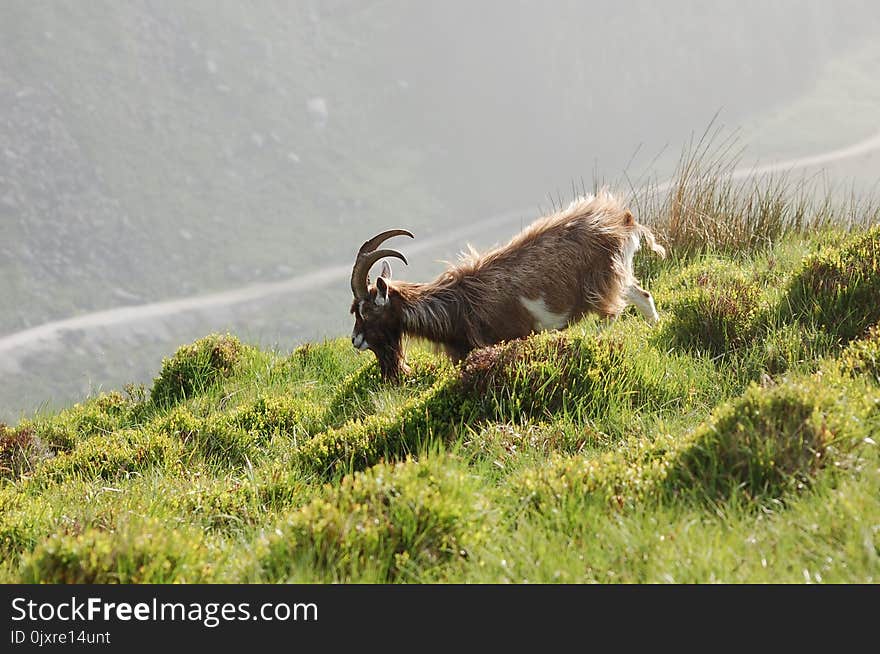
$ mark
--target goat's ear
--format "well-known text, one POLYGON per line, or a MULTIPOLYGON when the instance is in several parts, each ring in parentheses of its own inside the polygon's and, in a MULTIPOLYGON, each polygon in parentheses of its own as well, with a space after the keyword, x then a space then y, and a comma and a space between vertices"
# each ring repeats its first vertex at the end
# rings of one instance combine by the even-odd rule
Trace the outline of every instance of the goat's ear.
POLYGON ((387 261, 382 261, 380 276, 381 278, 390 279, 392 278, 392 271, 391 267, 387 261))
POLYGON ((384 276, 380 276, 377 280, 376 284, 377 292, 375 300, 375 305, 382 307, 388 304, 389 292, 390 288, 384 276))

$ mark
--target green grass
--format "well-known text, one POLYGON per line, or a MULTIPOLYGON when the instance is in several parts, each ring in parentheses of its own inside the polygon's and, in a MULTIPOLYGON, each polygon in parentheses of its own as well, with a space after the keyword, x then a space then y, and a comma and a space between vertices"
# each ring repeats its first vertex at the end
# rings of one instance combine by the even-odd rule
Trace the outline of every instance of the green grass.
MULTIPOLYGON (((285 356, 243 344, 232 335, 211 335, 181 349, 163 364, 150 388, 130 386, 61 411, 0 428, 0 580, 8 582, 875 582, 880 576, 880 386, 877 311, 880 229, 834 225, 820 209, 805 207, 801 222, 785 218, 790 203, 780 186, 764 214, 731 211, 743 198, 698 198, 724 230, 706 225, 699 246, 693 229, 673 230, 661 211, 655 221, 673 255, 640 271, 656 297, 662 321, 653 329, 632 311, 606 329, 590 318, 567 329, 478 350, 457 367, 419 343, 409 343, 410 374, 398 385, 382 382, 372 355, 357 353, 345 338, 306 345, 285 356), (768 238, 737 240, 758 219, 768 238)), ((703 193, 725 192, 717 183, 703 193)))

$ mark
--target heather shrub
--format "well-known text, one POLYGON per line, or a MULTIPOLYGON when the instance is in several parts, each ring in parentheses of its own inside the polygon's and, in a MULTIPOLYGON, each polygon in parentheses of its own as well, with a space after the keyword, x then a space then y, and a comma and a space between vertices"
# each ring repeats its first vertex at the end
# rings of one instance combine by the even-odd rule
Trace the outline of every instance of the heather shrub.
POLYGON ((381 464, 362 472, 345 477, 339 486, 288 515, 265 539, 261 564, 265 575, 271 580, 285 580, 291 573, 295 563, 304 564, 336 580, 347 580, 368 573, 378 581, 406 580, 411 570, 422 570, 469 557, 469 547, 487 539, 490 527, 487 517, 488 507, 476 491, 473 477, 464 469, 442 457, 421 463, 409 459, 395 464, 381 464))
POLYGON ((844 371, 855 376, 862 376, 880 385, 880 327, 874 325, 864 338, 851 341, 840 357, 841 366, 844 371))
POLYGON ((806 258, 791 283, 778 310, 783 317, 818 326, 846 342, 862 336, 870 326, 880 321, 880 303, 876 302, 880 294, 880 225, 864 231, 856 232, 839 245, 832 245, 806 258))
POLYGON ((79 533, 54 534, 38 544, 33 552, 24 556, 21 565, 21 578, 24 583, 102 584, 115 583, 192 583, 209 581, 213 574, 211 559, 199 530, 179 526, 172 530, 157 520, 138 520, 112 532, 91 528, 79 533))
POLYGON ((193 343, 182 347, 170 358, 164 359, 160 373, 154 382, 150 396, 153 403, 162 406, 173 404, 202 392, 219 380, 232 374, 245 348, 235 336, 212 334, 193 343))
POLYGON ((759 332, 762 303, 762 291, 749 275, 732 264, 714 260, 709 260, 685 269, 670 285, 667 291, 661 297, 669 297, 663 304, 667 316, 654 340, 691 351, 704 352, 716 356, 734 352, 756 338, 759 332))

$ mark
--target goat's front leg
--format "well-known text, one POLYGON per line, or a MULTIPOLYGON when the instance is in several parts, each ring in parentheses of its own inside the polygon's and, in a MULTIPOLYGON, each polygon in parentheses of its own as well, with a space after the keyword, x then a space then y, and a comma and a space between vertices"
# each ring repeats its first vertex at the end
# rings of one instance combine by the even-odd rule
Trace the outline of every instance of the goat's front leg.
POLYGON ((600 316, 598 322, 598 331, 603 332, 611 328, 611 327, 618 319, 620 314, 609 314, 600 316))
POLYGON ((471 350, 472 349, 464 346, 448 344, 444 344, 443 347, 447 355, 451 360, 456 365, 465 359, 471 350))
POLYGON ((632 282, 626 291, 625 296, 627 303, 635 305, 644 318, 652 325, 657 323, 659 318, 653 298, 651 294, 640 286, 637 282, 632 282))

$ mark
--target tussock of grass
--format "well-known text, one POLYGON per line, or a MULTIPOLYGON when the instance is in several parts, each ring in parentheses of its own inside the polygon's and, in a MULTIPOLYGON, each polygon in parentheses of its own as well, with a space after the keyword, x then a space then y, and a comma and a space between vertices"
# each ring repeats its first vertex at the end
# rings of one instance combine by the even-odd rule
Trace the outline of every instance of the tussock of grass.
POLYGON ((103 436, 95 436, 78 444, 72 451, 59 454, 41 466, 33 477, 33 481, 41 483, 58 483, 70 478, 85 478, 105 480, 114 480, 134 473, 139 474, 156 466, 173 467, 180 459, 180 446, 165 435, 143 430, 126 429, 103 436))
POLYGON ((838 201, 829 194, 823 197, 816 197, 815 180, 778 173, 770 176, 748 175, 744 177, 734 172, 743 168, 735 135, 725 136, 722 128, 712 125, 697 139, 693 140, 683 151, 668 191, 659 192, 649 187, 635 198, 639 216, 650 217, 650 223, 677 258, 700 253, 729 253, 752 252, 768 248, 793 235, 813 234, 830 229, 847 229, 872 223, 880 219, 880 205, 871 199, 852 198, 848 203, 838 201))
POLYGON ((807 373, 816 371, 825 357, 839 350, 839 339, 820 329, 794 324, 783 324, 777 328, 769 328, 766 334, 757 344, 752 353, 754 358, 752 364, 755 368, 755 377, 765 374, 772 376, 792 371, 807 373))
POLYGON ((378 412, 383 396, 394 395, 404 396, 426 391, 443 376, 449 374, 450 366, 448 361, 417 351, 409 355, 408 362, 410 373, 397 384, 383 381, 378 367, 371 365, 363 366, 340 383, 336 392, 323 418, 325 425, 337 427, 350 420, 362 418, 378 412))
POLYGON ((517 422, 570 415, 600 421, 605 428, 620 431, 625 420, 638 408, 682 406, 688 403, 692 394, 685 372, 661 361, 661 353, 621 337, 565 334, 541 334, 527 340, 521 340, 475 351, 458 369, 447 367, 441 368, 433 385, 404 402, 395 413, 374 414, 326 431, 303 444, 295 454, 299 464, 321 475, 332 475, 341 471, 360 470, 385 458, 398 459, 420 451, 431 439, 454 440, 462 432, 464 425, 503 421, 517 422))
POLYGON ((783 498, 787 492, 805 488, 826 464, 829 456, 839 456, 839 465, 865 434, 864 419, 880 398, 868 395, 863 403, 850 397, 860 397, 860 388, 821 374, 767 388, 752 385, 743 395, 718 408, 708 420, 683 437, 661 434, 652 441, 634 442, 598 457, 554 456, 547 465, 528 469, 513 479, 513 490, 537 508, 584 500, 583 496, 617 508, 630 507, 650 499, 687 498, 716 502, 737 495, 740 502, 764 502, 783 498), (841 421, 840 414, 851 416, 841 421))
POLYGON ((514 463, 517 458, 526 455, 544 457, 559 453, 572 454, 607 448, 614 441, 611 437, 586 424, 552 422, 519 424, 509 423, 492 423, 473 429, 462 439, 462 451, 473 458, 488 461, 502 470, 514 463))
POLYGON ((144 407, 142 402, 115 392, 104 394, 83 403, 77 404, 55 416, 22 422, 15 430, 0 424, 0 477, 15 478, 32 474, 37 463, 49 459, 60 453, 70 452, 79 443, 95 436, 108 436, 119 430, 134 427, 140 420, 144 407))
POLYGON ((227 533, 236 533, 262 524, 270 515, 288 511, 311 497, 315 493, 304 480, 287 466, 278 462, 272 462, 266 465, 227 474, 220 478, 206 473, 186 484, 179 479, 162 486, 167 496, 167 506, 182 515, 187 515, 206 529, 227 533))
POLYGON ((0 477, 17 478, 32 471, 39 461, 52 457, 52 452, 35 433, 32 427, 25 425, 12 429, 0 422, 0 477))
POLYGON ((53 512, 50 502, 41 496, 28 496, 11 492, 9 487, 0 490, 0 559, 16 561, 23 552, 32 551, 40 537, 45 534, 53 512))
POLYGON ((295 441, 304 440, 321 431, 324 425, 322 409, 310 402, 285 396, 260 396, 252 403, 231 414, 230 421, 245 431, 262 439, 269 439, 273 437, 281 437, 295 441))
POLYGON ((194 417, 187 409, 180 407, 172 413, 160 428, 161 433, 167 433, 193 456, 221 467, 239 467, 244 465, 257 454, 256 446, 260 438, 259 434, 249 433, 236 424, 231 416, 220 413, 203 418, 194 417))
POLYGON ((449 436, 460 410, 461 398, 455 391, 455 378, 447 377, 436 382, 433 386, 405 402, 394 415, 381 414, 371 415, 361 420, 350 421, 337 428, 329 429, 304 444, 294 452, 295 461, 300 466, 321 476, 328 477, 345 471, 362 470, 378 462, 383 458, 400 459, 418 452, 435 436, 442 438, 449 436))

